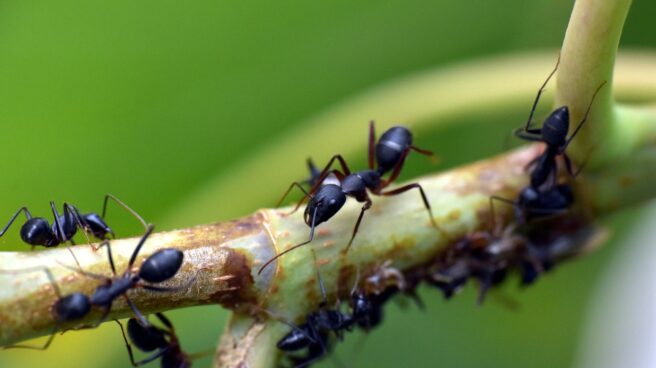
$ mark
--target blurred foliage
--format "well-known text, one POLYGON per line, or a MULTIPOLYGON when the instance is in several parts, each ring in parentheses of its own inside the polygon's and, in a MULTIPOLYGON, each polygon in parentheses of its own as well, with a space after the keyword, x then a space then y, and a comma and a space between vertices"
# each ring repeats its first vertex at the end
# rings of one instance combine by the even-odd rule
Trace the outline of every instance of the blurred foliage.
MULTIPOLYGON (((71 201, 84 210, 99 210, 104 192, 114 193, 162 229, 177 227, 177 223, 160 223, 204 183, 284 134, 297 128, 304 119, 384 81, 419 70, 480 57, 532 49, 557 48, 562 39, 573 2, 498 0, 424 2, 420 1, 302 2, 130 1, 98 2, 66 1, 0 2, 0 148, 4 172, 0 194, 1 211, 7 219, 19 207, 26 204, 34 214, 50 218, 48 201, 71 201)), ((506 288, 508 295, 520 301, 521 309, 513 313, 491 298, 484 308, 476 308, 472 289, 447 304, 433 290, 422 290, 427 310, 419 311, 410 302, 404 313, 392 305, 385 326, 366 337, 363 347, 356 346, 360 337, 348 335, 346 347, 338 349, 340 359, 351 366, 395 367, 402 364, 451 366, 548 367, 569 365, 574 354, 590 288, 614 251, 612 244, 575 264, 565 265, 534 287, 519 294, 513 284, 506 288)), ((506 133, 524 120, 533 96, 527 96, 525 109, 498 114, 473 111, 446 129, 422 132, 417 139, 440 153, 443 169, 501 151, 506 133)), ((0 354, 0 367, 125 366, 129 364, 117 327, 108 323, 98 330, 69 333, 57 337, 48 352, 7 351, 0 354)), ((191 352, 213 349, 227 313, 214 306, 170 312, 186 349, 191 352)), ((644 1, 634 3, 624 35, 623 46, 650 47, 656 45, 650 28, 656 4, 644 1)), ((234 207, 234 217, 245 214, 238 201, 250 193, 225 193, 225 202, 208 204, 206 213, 195 214, 209 221, 226 220, 212 216, 211 206, 234 207)), ((118 209, 112 208, 109 219, 119 234, 136 234, 140 227, 118 209)), ((304 157, 290 157, 289 162, 270 162, 269 172, 254 172, 251 180, 264 182, 282 165, 301 165, 304 157)), ((21 249, 16 225, 0 242, 4 250, 21 249)), ((435 169, 421 160, 412 160, 404 178, 435 169)), ((363 165, 366 122, 353 122, 352 134, 363 135, 362 157, 354 163, 363 165)), ((615 227, 630 230, 631 215, 614 218, 615 227)), ((535 75, 536 89, 544 75, 535 75)), ((196 365, 209 366, 209 357, 196 365)), ((340 136, 320 138, 339 141, 340 136)))

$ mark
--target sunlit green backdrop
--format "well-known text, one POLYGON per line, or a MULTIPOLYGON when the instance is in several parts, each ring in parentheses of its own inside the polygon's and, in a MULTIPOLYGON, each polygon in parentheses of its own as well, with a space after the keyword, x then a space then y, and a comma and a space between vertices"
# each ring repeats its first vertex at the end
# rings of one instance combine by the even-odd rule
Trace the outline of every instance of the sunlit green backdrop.
MULTIPOLYGON (((410 73, 470 59, 536 49, 556 49, 561 42, 573 2, 501 0, 274 2, 176 1, 158 0, 97 2, 63 1, 4 1, 0 3, 0 154, 1 165, 0 221, 25 204, 35 213, 49 218, 49 200, 70 201, 85 210, 99 210, 105 192, 116 194, 163 230, 244 215, 275 202, 274 194, 266 203, 248 203, 249 192, 221 193, 220 200, 193 206, 195 213, 178 213, 204 184, 223 180, 221 174, 302 126, 304 120, 369 88, 410 73)), ((434 290, 421 290, 426 307, 390 305, 385 325, 367 336, 351 335, 336 354, 346 366, 559 367, 572 364, 591 288, 620 244, 616 241, 591 256, 558 269, 529 290, 518 291, 513 282, 479 309, 472 288, 446 304, 434 290), (500 300, 504 297, 517 299, 519 310, 508 310, 500 300)), ((467 162, 501 150, 508 130, 522 123, 533 97, 531 93, 519 109, 497 112, 470 111, 444 129, 423 129, 416 133, 421 144, 438 152, 443 161, 438 168, 417 158, 409 166, 403 178, 467 162)), ((117 326, 108 323, 99 329, 58 336, 48 352, 10 351, 0 352, 0 367, 113 367, 130 365, 117 326)), ((223 328, 226 312, 214 306, 170 312, 187 352, 212 349, 223 328)), ((623 46, 655 47, 652 24, 656 3, 636 0, 623 36, 623 46)), ((363 165, 367 121, 352 121, 352 129, 335 136, 307 136, 307 140, 337 147, 343 134, 362 136, 362 148, 350 158, 355 165, 363 165)), ((310 151, 284 161, 268 161, 268 170, 251 173, 249 180, 267 185, 267 177, 277 176, 277 168, 292 165, 303 174, 303 161, 310 151)), ((120 234, 135 235, 140 228, 126 215, 112 208, 108 219, 120 234)), ((3 250, 22 250, 16 225, 0 242, 3 250)), ((630 231, 631 216, 611 218, 614 227, 630 231)), ((547 74, 534 75, 536 89, 547 74)), ((210 366, 210 358, 197 361, 197 366, 210 366)), ((322 366, 335 364, 328 358, 322 366)))

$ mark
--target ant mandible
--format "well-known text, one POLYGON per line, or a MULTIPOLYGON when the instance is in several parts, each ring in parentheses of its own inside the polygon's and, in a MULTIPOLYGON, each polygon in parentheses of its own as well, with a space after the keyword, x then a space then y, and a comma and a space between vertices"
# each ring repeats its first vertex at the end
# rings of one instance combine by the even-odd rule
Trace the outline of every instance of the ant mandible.
POLYGON ((338 154, 333 156, 317 178, 312 174, 313 185, 309 192, 305 191, 299 182, 292 183, 279 202, 279 205, 294 187, 298 187, 305 195, 292 212, 296 211, 306 199, 310 199, 304 213, 304 221, 310 228, 310 235, 308 240, 289 248, 270 259, 259 269, 258 274, 279 257, 297 248, 307 244, 313 240, 315 227, 331 218, 342 208, 346 201, 347 197, 351 197, 364 204, 355 225, 350 239, 344 253, 348 252, 356 235, 364 214, 372 205, 368 192, 375 195, 386 196, 397 195, 412 189, 418 189, 432 224, 439 231, 444 232, 435 222, 431 207, 424 191, 419 183, 411 183, 389 191, 384 191, 399 175, 409 151, 414 151, 424 155, 431 156, 432 152, 414 146, 412 134, 407 128, 400 126, 393 127, 384 132, 377 143, 375 139, 374 121, 371 121, 369 127, 368 169, 352 173, 343 157, 338 154), (323 182, 331 174, 335 175, 340 183, 323 182), (340 163, 342 170, 330 169, 336 160, 340 163), (391 173, 387 179, 381 179, 386 173, 391 173))
POLYGON ((32 216, 27 207, 21 207, 12 217, 7 224, 0 232, 0 237, 4 235, 8 229, 13 223, 21 212, 25 213, 26 221, 22 226, 20 230, 20 236, 25 243, 32 245, 32 249, 38 245, 46 247, 54 247, 66 242, 69 242, 74 245, 73 239, 78 229, 82 229, 89 243, 88 234, 93 235, 96 239, 105 240, 110 236, 114 239, 114 233, 104 220, 109 199, 111 199, 122 207, 131 214, 147 229, 147 224, 139 214, 113 195, 106 194, 104 200, 102 214, 92 213, 81 214, 75 206, 65 202, 63 205, 63 215, 59 213, 54 202, 50 202, 54 220, 52 225, 44 218, 32 216))
POLYGON ((115 320, 121 330, 126 346, 132 366, 135 367, 144 365, 161 357, 161 368, 187 368, 191 367, 191 358, 182 350, 174 328, 169 319, 161 313, 156 313, 156 315, 165 328, 158 327, 151 324, 144 326, 136 318, 130 318, 127 325, 128 335, 133 344, 140 350, 144 352, 151 352, 157 350, 153 355, 135 363, 132 347, 128 341, 123 326, 119 321, 115 320))
POLYGON ((96 324, 96 327, 107 318, 114 300, 122 296, 142 324, 146 326, 148 322, 128 296, 127 291, 137 287, 156 292, 165 292, 185 289, 193 282, 195 278, 190 279, 187 283, 177 287, 163 287, 150 284, 163 282, 175 276, 182 265, 183 253, 179 250, 171 248, 160 249, 147 258, 136 273, 131 269, 143 245, 154 229, 154 225, 148 225, 146 233, 142 236, 131 256, 126 269, 122 275, 117 276, 109 241, 105 241, 98 247, 107 246, 110 266, 114 277, 109 277, 84 271, 73 267, 65 266, 85 276, 105 281, 99 285, 90 297, 80 292, 76 292, 63 296, 50 270, 45 267, 39 267, 22 270, 2 271, 4 273, 8 273, 44 271, 48 277, 58 298, 51 309, 56 322, 49 340, 41 347, 17 345, 7 347, 30 348, 40 350, 46 349, 54 339, 54 334, 62 323, 71 322, 82 318, 88 314, 94 305, 103 309, 103 314, 96 324), (142 281, 148 282, 145 285, 142 281))
POLYGON ((543 153, 528 164, 529 167, 535 166, 530 175, 530 185, 534 188, 539 188, 551 177, 555 185, 557 177, 557 167, 556 160, 557 156, 562 156, 564 160, 567 171, 572 177, 576 177, 579 173, 580 169, 575 172, 572 167, 571 160, 565 151, 568 146, 578 133, 587 119, 592 105, 598 93, 606 83, 605 81, 600 85, 594 93, 585 113, 582 119, 569 138, 567 136, 569 129, 569 110, 567 106, 563 106, 556 109, 545 119, 542 128, 531 128, 532 119, 541 95, 547 84, 558 68, 560 60, 560 56, 555 67, 541 86, 537 94, 531 109, 528 119, 524 128, 519 128, 514 132, 516 136, 522 139, 530 141, 542 142, 546 144, 546 148, 543 153))

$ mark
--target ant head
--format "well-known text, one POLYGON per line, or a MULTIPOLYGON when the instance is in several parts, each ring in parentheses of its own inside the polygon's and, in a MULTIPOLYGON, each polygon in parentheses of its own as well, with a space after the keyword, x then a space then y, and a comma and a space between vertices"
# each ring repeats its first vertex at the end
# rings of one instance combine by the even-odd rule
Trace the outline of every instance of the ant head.
POLYGON ((101 216, 95 213, 89 213, 82 216, 86 226, 87 224, 93 236, 99 239, 106 239, 108 234, 113 234, 113 230, 109 227, 101 216))
POLYGON ((21 228, 20 233, 21 239, 25 242, 31 245, 45 245, 47 246, 56 244, 56 236, 53 232, 47 220, 43 218, 36 217, 28 220, 25 223, 21 228))
POLYGON ((142 351, 147 352, 168 346, 168 343, 162 330, 152 325, 144 326, 139 323, 137 319, 133 318, 130 318, 127 326, 128 334, 132 343, 138 347, 142 351))
POLYGON ((397 163, 401 157, 404 151, 407 147, 411 146, 413 141, 412 134, 407 128, 400 126, 395 126, 383 133, 375 147, 375 153, 380 172, 385 173, 392 169, 397 163))
POLYGON ((544 141, 547 145, 560 147, 566 144, 569 127, 569 112, 567 106, 562 106, 551 113, 544 122, 542 129, 542 136, 544 141))
POLYGON ((55 315, 57 320, 63 322, 76 320, 81 318, 88 314, 91 308, 91 304, 89 299, 86 295, 76 292, 66 296, 56 301, 53 308, 53 312, 55 315))
POLYGON ((154 253, 143 262, 139 271, 139 277, 147 282, 156 283, 166 281, 175 275, 179 270, 183 261, 183 254, 180 250, 168 248, 158 250, 154 253))
POLYGON ((346 201, 346 196, 343 192, 341 187, 333 184, 328 184, 320 187, 313 197, 310 200, 305 210, 304 217, 305 221, 308 226, 312 226, 314 217, 314 226, 326 221, 339 211, 346 201))

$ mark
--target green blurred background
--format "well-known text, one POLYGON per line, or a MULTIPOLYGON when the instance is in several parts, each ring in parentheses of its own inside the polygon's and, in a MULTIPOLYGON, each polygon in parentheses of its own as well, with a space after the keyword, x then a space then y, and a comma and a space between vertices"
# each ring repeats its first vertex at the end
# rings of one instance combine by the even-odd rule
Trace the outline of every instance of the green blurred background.
MULTIPOLYGON (((103 193, 110 192, 124 200, 161 230, 241 216, 276 202, 273 194, 267 203, 249 204, 248 193, 219 193, 220 201, 194 205, 194 213, 180 213, 199 190, 224 179, 221 173, 257 156, 264 147, 272 147, 314 115, 383 82, 418 71, 477 58, 533 50, 555 49, 560 46, 573 2, 545 0, 400 1, 318 2, 116 1, 104 3, 65 1, 0 1, 0 153, 3 173, 0 186, 0 221, 25 204, 36 214, 49 217, 48 201, 71 201, 84 210, 100 210, 103 193)), ((351 366, 534 367, 560 367, 572 365, 591 290, 615 252, 623 233, 631 231, 633 212, 605 220, 618 231, 612 243, 590 256, 558 269, 529 290, 519 291, 511 281, 501 293, 520 301, 520 310, 511 311, 491 297, 483 309, 476 306, 473 287, 446 304, 434 290, 421 290, 427 309, 390 305, 384 326, 365 337, 354 335, 336 350, 340 360, 351 366)), ((471 110, 445 127, 417 131, 421 144, 440 153, 441 170, 500 151, 505 134, 524 120, 533 97, 532 93, 520 107, 493 112, 471 110)), ((129 366, 117 326, 108 323, 99 329, 59 335, 47 352, 16 350, 0 352, 1 367, 129 366)), ((222 331, 227 312, 209 305, 169 313, 188 352, 212 349, 222 331)), ((633 5, 623 37, 623 46, 647 48, 656 46, 651 29, 656 3, 639 0, 633 5)), ((281 167, 298 166, 297 174, 304 175, 303 159, 313 152, 304 152, 284 162, 268 162, 268 171, 253 172, 249 180, 265 183, 281 167)), ((120 234, 135 235, 140 227, 114 207, 108 218, 120 234)), ((362 135, 362 147, 352 158, 355 166, 364 164, 367 121, 354 121, 348 134, 362 135)), ((16 225, 0 242, 3 250, 23 250, 16 225)), ((410 163, 403 179, 436 169, 420 159, 410 163)), ((306 138, 339 148, 340 136, 306 138)), ((196 366, 211 366, 210 358, 197 361, 196 366)), ((536 89, 547 73, 535 76, 536 89)), ((331 358, 320 366, 334 366, 331 358)))

